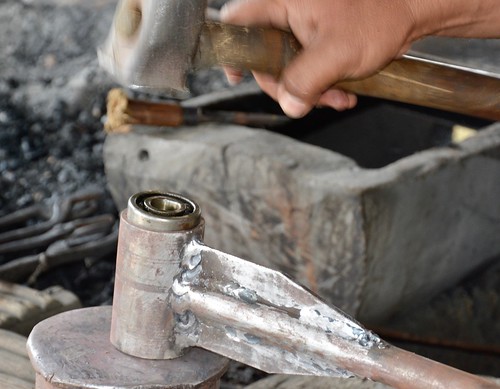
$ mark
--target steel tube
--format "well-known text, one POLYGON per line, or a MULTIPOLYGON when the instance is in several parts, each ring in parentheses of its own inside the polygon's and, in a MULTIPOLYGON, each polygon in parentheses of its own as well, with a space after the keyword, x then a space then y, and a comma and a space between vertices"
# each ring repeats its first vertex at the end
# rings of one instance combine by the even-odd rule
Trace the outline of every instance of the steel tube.
POLYGON ((389 385, 395 388, 410 389, 428 388, 433 389, 472 389, 499 388, 491 381, 408 352, 388 344, 334 307, 330 307, 288 278, 277 272, 194 242, 184 250, 186 263, 192 256, 201 258, 196 268, 184 266, 183 272, 174 284, 172 306, 177 313, 184 312, 190 316, 189 326, 177 327, 176 338, 184 347, 197 346, 231 358, 271 373, 302 374, 321 376, 366 377, 389 385))
POLYGON ((191 241, 203 238, 204 223, 199 214, 198 207, 186 199, 187 204, 191 204, 190 210, 186 211, 184 199, 173 194, 169 198, 173 203, 163 202, 157 197, 164 195, 156 192, 148 192, 145 196, 132 198, 126 211, 122 212, 119 233, 111 331, 111 343, 124 353, 147 359, 169 359, 181 356, 183 351, 175 345, 175 339, 172 335, 176 322, 170 303, 170 292, 175 276, 179 271, 183 248, 191 241), (172 208, 173 213, 165 218, 161 213, 166 211, 165 206, 172 208), (148 208, 156 206, 158 211, 156 215, 148 208))
POLYGON ((399 349, 388 344, 335 307, 330 307, 319 298, 280 273, 203 245, 201 239, 203 232, 203 220, 197 212, 198 208, 186 199, 167 194, 147 193, 132 197, 127 213, 122 214, 113 318, 112 341, 119 349, 133 355, 155 359, 178 357, 182 352, 197 346, 240 361, 271 373, 306 374, 322 376, 365 377, 399 388, 466 389, 481 389, 499 387, 490 381, 399 349))
POLYGON ((492 381, 454 368, 401 349, 393 346, 385 350, 373 350, 369 355, 371 359, 375 362, 371 367, 367 367, 359 371, 365 376, 378 382, 382 382, 395 388, 408 389, 447 389, 451 388, 456 389, 498 389, 500 386, 492 381))

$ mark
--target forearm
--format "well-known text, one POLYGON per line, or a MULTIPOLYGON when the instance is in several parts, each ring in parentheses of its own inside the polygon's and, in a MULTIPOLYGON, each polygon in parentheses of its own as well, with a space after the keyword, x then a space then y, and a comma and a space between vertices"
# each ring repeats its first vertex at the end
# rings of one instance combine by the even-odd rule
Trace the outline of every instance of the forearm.
POLYGON ((415 21, 414 39, 429 35, 438 35, 454 37, 475 38, 500 38, 500 0, 407 0, 415 21))

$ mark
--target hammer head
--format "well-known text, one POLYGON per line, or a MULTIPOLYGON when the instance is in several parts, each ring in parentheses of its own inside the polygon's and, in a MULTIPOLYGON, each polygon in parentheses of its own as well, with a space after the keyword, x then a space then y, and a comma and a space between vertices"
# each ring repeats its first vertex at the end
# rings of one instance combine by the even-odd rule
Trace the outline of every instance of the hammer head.
POLYGON ((187 75, 192 66, 192 62, 197 50, 201 31, 205 17, 206 8, 206 0, 120 0, 109 35, 104 45, 98 50, 99 62, 122 85, 144 91, 151 91, 167 93, 174 97, 184 97, 187 93, 185 84, 187 75))

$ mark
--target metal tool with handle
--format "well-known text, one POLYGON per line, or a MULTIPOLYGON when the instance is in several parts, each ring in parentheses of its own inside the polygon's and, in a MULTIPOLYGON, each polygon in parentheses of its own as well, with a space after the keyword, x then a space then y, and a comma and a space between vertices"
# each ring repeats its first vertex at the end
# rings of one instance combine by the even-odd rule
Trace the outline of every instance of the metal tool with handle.
MULTIPOLYGON (((339 82, 336 86, 344 90, 361 95, 381 98, 459 113, 492 120, 500 120, 500 79, 491 74, 453 65, 408 55, 405 55, 402 59, 396 60, 375 75, 364 79, 339 82)), ((270 29, 241 27, 212 22, 205 22, 200 39, 200 46, 198 63, 205 65, 216 63, 241 69, 254 70, 268 73, 278 77, 281 72, 300 50, 300 44, 291 33, 270 29)))
MULTIPOLYGON (((274 29, 241 27, 205 20, 206 1, 194 0, 121 0, 108 40, 100 51, 100 63, 125 86, 166 92, 182 97, 186 91, 185 84, 187 75, 190 71, 215 65, 231 66, 236 68, 266 72, 277 77, 302 48, 291 33, 274 29)), ((410 56, 394 61, 374 76, 361 80, 343 81, 335 86, 358 94, 382 98, 465 114, 493 120, 500 120, 500 79, 495 75, 449 64, 410 56)))

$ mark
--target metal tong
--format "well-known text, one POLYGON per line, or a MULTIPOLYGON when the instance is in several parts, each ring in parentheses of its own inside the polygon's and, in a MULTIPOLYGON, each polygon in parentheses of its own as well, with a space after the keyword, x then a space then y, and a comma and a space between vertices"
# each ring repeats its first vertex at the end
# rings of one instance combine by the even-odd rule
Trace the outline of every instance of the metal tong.
POLYGON ((4 230, 0 235, 0 258, 3 262, 0 266, 0 279, 15 282, 27 281, 32 284, 39 274, 53 267, 90 257, 100 257, 110 253, 116 248, 117 234, 114 215, 108 214, 90 216, 97 210, 99 201, 103 196, 103 191, 92 190, 74 194, 65 198, 57 197, 48 202, 33 205, 0 218, 0 231, 4 230))

